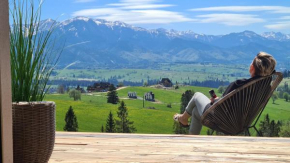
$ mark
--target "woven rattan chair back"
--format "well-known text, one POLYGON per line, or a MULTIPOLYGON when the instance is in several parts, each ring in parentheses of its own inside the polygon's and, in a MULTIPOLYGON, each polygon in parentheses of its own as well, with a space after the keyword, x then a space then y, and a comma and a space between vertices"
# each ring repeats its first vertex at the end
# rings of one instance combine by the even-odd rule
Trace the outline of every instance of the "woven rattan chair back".
POLYGON ((282 80, 283 77, 281 72, 276 72, 271 75, 254 80, 235 90, 234 90, 212 105, 209 109, 205 111, 201 118, 201 123, 206 126, 216 131, 220 131, 226 134, 236 135, 244 131, 250 127, 257 116, 260 117, 260 115, 264 109, 267 103, 274 91, 282 80))

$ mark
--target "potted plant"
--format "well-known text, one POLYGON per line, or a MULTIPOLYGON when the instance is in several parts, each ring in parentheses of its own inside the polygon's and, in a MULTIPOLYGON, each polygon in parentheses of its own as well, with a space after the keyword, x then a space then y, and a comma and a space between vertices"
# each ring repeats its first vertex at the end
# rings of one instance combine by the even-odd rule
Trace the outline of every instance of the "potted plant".
POLYGON ((10 30, 11 75, 12 79, 13 123, 13 136, 14 162, 48 162, 49 159, 53 150, 55 137, 55 102, 44 102, 43 100, 49 88, 47 84, 51 73, 57 62, 60 53, 55 53, 54 49, 54 40, 51 40, 52 33, 54 29, 54 22, 47 30, 40 30, 40 22, 42 1, 36 6, 32 0, 13 0, 10 6, 10 15, 12 22, 10 30))

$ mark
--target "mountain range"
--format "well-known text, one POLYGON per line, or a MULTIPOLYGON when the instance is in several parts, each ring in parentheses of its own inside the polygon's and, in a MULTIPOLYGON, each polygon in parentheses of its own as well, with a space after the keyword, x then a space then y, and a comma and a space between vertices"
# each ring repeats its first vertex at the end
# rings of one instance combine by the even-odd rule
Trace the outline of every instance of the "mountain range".
POLYGON ((63 51, 59 61, 59 66, 73 66, 82 68, 106 66, 130 66, 147 65, 151 63, 161 63, 165 62, 169 63, 192 62, 234 63, 244 63, 249 64, 256 54, 260 51, 264 51, 273 55, 280 62, 289 61, 290 38, 290 34, 285 34, 278 32, 267 32, 260 34, 250 31, 245 31, 237 33, 232 33, 224 35, 212 35, 198 34, 192 31, 186 31, 168 30, 160 28, 158 29, 146 29, 134 26, 118 21, 108 21, 100 19, 94 19, 83 17, 76 17, 59 23, 51 19, 44 20, 40 22, 40 28, 44 33, 54 22, 55 26, 53 36, 55 36, 57 45, 63 45, 63 51))

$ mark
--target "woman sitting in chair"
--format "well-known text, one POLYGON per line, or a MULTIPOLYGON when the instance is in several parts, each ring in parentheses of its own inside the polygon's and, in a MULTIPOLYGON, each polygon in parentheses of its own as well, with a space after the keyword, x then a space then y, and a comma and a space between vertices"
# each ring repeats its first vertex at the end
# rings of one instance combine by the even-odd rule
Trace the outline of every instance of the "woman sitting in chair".
MULTIPOLYGON (((189 134, 198 135, 199 135, 202 128, 201 119, 202 114, 210 107, 212 103, 216 102, 219 98, 219 97, 209 99, 208 97, 203 94, 199 92, 196 92, 188 104, 183 114, 175 114, 173 118, 174 118, 175 121, 179 122, 181 126, 185 127, 189 126, 190 127, 189 132, 189 134), (191 116, 192 118, 191 123, 192 124, 188 125, 188 120, 191 116)), ((250 76, 251 74, 251 78, 247 79, 236 80, 229 85, 223 94, 223 96, 240 87, 251 81, 252 81, 262 76, 265 76, 270 75, 274 72, 276 64, 275 60, 271 55, 264 52, 260 52, 254 59, 251 64, 249 70, 250 76)))

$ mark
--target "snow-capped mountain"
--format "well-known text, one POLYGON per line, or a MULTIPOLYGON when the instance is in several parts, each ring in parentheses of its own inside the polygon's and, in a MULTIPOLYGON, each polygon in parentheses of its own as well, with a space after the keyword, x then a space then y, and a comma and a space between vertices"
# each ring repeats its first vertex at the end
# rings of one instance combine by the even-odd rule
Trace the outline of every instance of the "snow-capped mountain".
POLYGON ((266 40, 267 39, 251 31, 244 31, 242 32, 236 33, 232 33, 225 35, 221 36, 220 38, 216 39, 212 42, 212 44, 220 47, 227 48, 237 46, 244 45, 248 44, 252 42, 262 42, 266 40))
POLYGON ((55 26, 57 26, 59 23, 52 19, 45 19, 47 20, 43 20, 39 22, 39 30, 43 31, 48 30, 52 27, 55 26))
POLYGON ((265 32, 261 34, 261 36, 271 40, 282 41, 289 41, 290 39, 290 34, 284 34, 280 32, 265 32))
POLYGON ((212 35, 198 34, 192 31, 187 31, 167 30, 162 28, 149 30, 144 28, 134 26, 118 21, 108 21, 100 19, 94 19, 83 17, 76 17, 62 22, 55 22, 51 19, 40 22, 43 30, 48 29, 53 22, 55 26, 54 36, 59 37, 58 44, 65 44, 63 53, 60 59, 60 65, 64 66, 77 61, 79 66, 108 65, 133 65, 146 64, 152 62, 225 62, 227 63, 232 62, 247 63, 260 51, 265 51, 273 55, 279 60, 289 57, 289 50, 290 46, 289 39, 289 35, 278 33, 264 33, 260 35, 251 31, 247 31, 217 36, 212 35))

